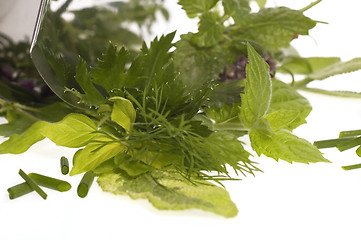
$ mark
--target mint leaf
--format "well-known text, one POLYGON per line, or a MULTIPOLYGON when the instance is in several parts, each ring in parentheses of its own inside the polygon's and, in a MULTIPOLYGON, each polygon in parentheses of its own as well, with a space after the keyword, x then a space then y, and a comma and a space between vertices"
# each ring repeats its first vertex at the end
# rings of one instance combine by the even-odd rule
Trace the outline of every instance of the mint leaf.
POLYGON ((76 74, 75 79, 80 86, 84 92, 85 93, 81 93, 75 89, 67 89, 67 91, 69 91, 76 95, 81 103, 84 103, 90 106, 98 106, 105 101, 104 97, 102 95, 96 88, 93 84, 90 79, 90 76, 87 70, 87 65, 85 61, 81 58, 80 58, 78 64, 76 68, 76 74))
POLYGON ((331 65, 329 65, 319 70, 308 75, 307 76, 308 79, 318 80, 322 80, 332 76, 340 74, 353 72, 361 69, 361 58, 355 58, 351 60, 346 62, 338 62, 331 65))
POLYGON ((288 57, 279 69, 280 72, 291 72, 294 74, 300 74, 305 75, 313 73, 324 68, 333 64, 338 63, 342 60, 341 59, 337 57, 315 57, 305 58, 293 56, 292 57, 288 57), (288 71, 283 71, 286 70, 288 71))
POLYGON ((124 128, 128 132, 132 129, 132 125, 135 121, 136 116, 136 112, 131 102, 128 100, 124 98, 120 97, 113 97, 108 99, 113 102, 114 102, 113 108, 111 116, 112 121, 116 122, 117 123, 124 128))
POLYGON ((190 0, 179 0, 178 3, 178 4, 182 6, 182 7, 186 12, 188 16, 188 17, 193 18, 197 16, 197 15, 205 12, 209 10, 214 7, 219 0, 196 0, 198 1, 190 0))
POLYGON ((222 3, 224 8, 225 14, 232 16, 233 16, 236 14, 242 14, 250 12, 251 9, 249 4, 249 0, 223 0, 222 3))
POLYGON ((124 85, 123 80, 124 82, 125 63, 126 65, 129 55, 129 54, 123 47, 118 51, 114 45, 110 44, 109 45, 107 52, 103 55, 103 59, 98 59, 98 65, 96 68, 92 68, 90 74, 93 80, 93 82, 105 88, 109 92, 116 88, 122 88, 124 85))
POLYGON ((22 153, 26 151, 34 144, 39 141, 43 140, 45 137, 41 134, 41 130, 46 127, 50 123, 42 121, 37 121, 39 122, 36 122, 32 125, 24 132, 20 135, 15 134, 15 135, 10 136, 10 138, 4 142, 0 144, 0 154, 10 153, 13 154, 18 154, 22 153))
POLYGON ((282 82, 278 80, 273 80, 272 85, 272 96, 270 106, 267 113, 265 117, 269 122, 273 130, 285 129, 292 130, 304 123, 306 123, 306 118, 310 112, 311 112, 312 108, 308 100, 287 84, 282 82))
POLYGON ((114 139, 107 136, 102 135, 92 139, 92 141, 85 146, 86 147, 77 151, 73 158, 74 165, 69 175, 74 175, 93 170, 102 163, 115 156, 119 153, 125 151, 126 148, 123 143, 118 141, 114 141, 114 139))
POLYGON ((284 7, 280 7, 276 8, 262 8, 259 12, 254 14, 245 20, 242 18, 240 22, 235 18, 236 25, 240 27, 241 36, 246 39, 249 39, 257 42, 265 48, 272 51, 275 51, 282 47, 288 47, 293 37, 297 35, 297 34, 308 35, 309 30, 315 26, 316 22, 307 17, 304 16, 302 12, 284 7))
POLYGON ((304 139, 298 137, 286 130, 279 130, 274 132, 264 131, 265 130, 252 129, 249 134, 250 139, 252 148, 254 149, 259 156, 263 154, 276 160, 281 159, 290 163, 295 162, 303 163, 330 162, 324 158, 316 146, 313 145, 304 139))
POLYGON ((247 76, 245 80, 245 93, 241 95, 242 99, 242 105, 241 109, 240 116, 246 127, 250 128, 255 125, 256 122, 265 115, 269 107, 271 98, 271 79, 269 73, 269 67, 268 65, 249 43, 247 44, 249 63, 246 67, 246 72, 247 76))
POLYGON ((42 134, 58 145, 72 148, 76 148, 81 147, 87 144, 91 139, 99 134, 94 132, 97 131, 97 127, 93 121, 88 117, 84 115, 80 114, 73 113, 68 115, 61 121, 56 123, 50 124, 46 127, 41 130, 42 134))
POLYGON ((234 203, 232 202, 228 193, 225 189, 218 187, 206 181, 194 180, 193 184, 175 172, 167 171, 153 171, 149 173, 142 174, 137 177, 130 177, 125 173, 121 172, 117 174, 115 173, 103 174, 97 180, 103 191, 110 192, 119 195, 128 195, 134 199, 148 199, 151 204, 155 207, 162 210, 180 210, 196 208, 215 213, 228 218, 237 216, 238 211, 234 203))
POLYGON ((192 40, 195 43, 200 47, 207 47, 212 46, 216 44, 223 39, 223 32, 224 28, 223 24, 218 22, 219 18, 219 16, 217 12, 207 12, 203 14, 202 14, 200 18, 199 24, 198 33, 194 34, 192 40))

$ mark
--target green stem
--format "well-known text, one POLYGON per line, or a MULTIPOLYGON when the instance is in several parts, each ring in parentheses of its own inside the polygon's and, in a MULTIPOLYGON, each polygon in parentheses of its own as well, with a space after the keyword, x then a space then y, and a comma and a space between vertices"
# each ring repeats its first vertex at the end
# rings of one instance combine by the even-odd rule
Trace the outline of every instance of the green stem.
POLYGON ((30 185, 26 182, 19 184, 9 188, 7 190, 9 194, 9 198, 11 199, 15 199, 29 193, 33 191, 33 189, 29 186, 30 185))
POLYGON ((95 175, 94 174, 92 171, 88 171, 90 172, 86 172, 81 180, 80 184, 78 186, 77 190, 78 196, 82 198, 86 197, 91 186, 94 180, 95 175))
POLYGON ((357 138, 352 139, 354 140, 344 142, 338 145, 337 147, 339 150, 340 151, 344 151, 352 148, 357 146, 361 144, 361 137, 357 137, 357 138))
POLYGON ((361 168, 361 164, 354 164, 356 165, 343 166, 342 169, 347 170, 352 170, 361 168))
POLYGON ((330 148, 340 146, 338 145, 343 144, 351 141, 356 138, 352 137, 346 137, 344 138, 331 139, 327 140, 315 141, 313 144, 318 148, 320 149, 325 148, 330 148))
POLYGON ((68 182, 57 179, 42 175, 34 173, 31 173, 27 175, 39 185, 47 188, 62 192, 68 191, 71 187, 71 186, 68 182))
POLYGON ((311 3, 307 6, 299 10, 300 12, 304 12, 308 10, 322 1, 323 0, 318 0, 316 1, 311 3))
POLYGON ((67 158, 63 156, 62 156, 60 161, 61 169, 62 174, 65 175, 69 173, 69 162, 67 158))
POLYGON ((44 199, 48 198, 47 197, 47 194, 37 185, 35 181, 30 178, 21 168, 19 171, 19 175, 28 183, 31 188, 35 191, 44 199))

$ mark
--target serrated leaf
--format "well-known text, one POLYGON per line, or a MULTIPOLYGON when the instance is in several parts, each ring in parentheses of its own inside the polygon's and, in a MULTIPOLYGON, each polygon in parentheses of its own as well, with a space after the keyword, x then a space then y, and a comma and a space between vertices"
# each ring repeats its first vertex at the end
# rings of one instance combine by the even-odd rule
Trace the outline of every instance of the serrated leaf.
POLYGON ((308 100, 287 84, 282 82, 278 80, 273 80, 272 85, 272 94, 270 106, 267 113, 265 117, 269 122, 273 130, 285 129, 292 130, 304 123, 306 123, 306 118, 312 109, 312 108, 308 100))
POLYGON ((290 42, 298 34, 307 35, 310 29, 316 25, 316 22, 307 17, 304 16, 302 12, 284 7, 280 7, 276 8, 262 8, 259 12, 254 14, 245 21, 242 17, 242 21, 238 21, 235 19, 236 24, 241 28, 242 37, 248 39, 252 40, 257 42, 265 48, 274 51, 280 48, 289 46, 290 42))
POLYGON ((307 76, 308 79, 318 80, 322 80, 335 75, 353 72, 361 69, 361 58, 355 58, 351 60, 346 62, 338 62, 336 63, 323 68, 315 72, 308 75, 307 76))
POLYGON ((20 135, 15 134, 15 135, 10 136, 10 138, 4 142, 0 144, 0 154, 10 153, 13 154, 18 154, 22 153, 26 151, 34 144, 39 141, 43 140, 45 137, 41 134, 41 130, 46 127, 50 123, 42 121, 37 121, 39 122, 36 122, 32 125, 24 132, 20 135))
POLYGON ((222 1, 225 13, 233 18, 235 22, 239 22, 237 23, 244 21, 248 18, 250 17, 250 13, 251 9, 249 4, 249 0, 224 0, 222 1))
POLYGON ((286 130, 280 130, 273 132, 267 132, 263 130, 252 129, 249 134, 250 139, 252 148, 256 151, 259 156, 263 154, 276 160, 280 159, 286 161, 290 163, 295 162, 303 163, 330 162, 324 158, 319 150, 313 145, 306 140, 298 137, 294 135, 290 132, 286 130))
POLYGON ((113 89, 121 89, 124 85, 124 79, 125 65, 127 62, 129 54, 123 47, 118 51, 115 45, 109 44, 107 51, 103 56, 102 60, 98 59, 98 65, 96 68, 92 68, 90 74, 93 80, 93 82, 105 88, 109 93, 113 89))
POLYGON ((246 127, 250 128, 261 118, 265 115, 268 110, 270 103, 272 90, 271 83, 271 79, 269 73, 269 66, 248 42, 247 49, 248 47, 248 53, 249 63, 246 67, 246 74, 247 76, 245 80, 245 93, 241 95, 242 99, 242 104, 240 114, 240 116, 246 127))
POLYGON ((225 217, 235 217, 238 212, 237 208, 231 200, 227 191, 208 182, 196 180, 194 184, 188 181, 174 172, 166 171, 153 171, 150 173, 146 173, 136 177, 131 177, 122 172, 117 174, 115 173, 103 174, 97 180, 103 191, 110 192, 119 195, 128 195, 134 199, 148 199, 151 204, 155 207, 162 210, 180 210, 196 208, 215 213, 225 217))
POLYGON ((75 79, 80 86, 84 92, 85 93, 81 93, 75 89, 67 89, 67 91, 69 91, 76 95, 79 99, 79 102, 86 104, 90 106, 98 106, 105 101, 104 97, 102 95, 93 84, 90 79, 90 76, 87 69, 87 65, 85 61, 81 58, 80 58, 78 64, 76 68, 76 74, 75 79))
POLYGON ((219 0, 196 0, 198 1, 190 0, 179 0, 178 3, 178 4, 182 6, 182 8, 186 11, 187 15, 191 18, 195 17, 199 14, 203 13, 209 10, 214 7, 219 0))
POLYGON ((46 127, 42 129, 42 134, 58 145, 72 148, 76 148, 81 147, 87 144, 93 138, 99 134, 94 132, 98 130, 94 122, 88 117, 84 115, 80 114, 73 113, 66 116, 62 121, 50 124, 46 127))
POLYGON ((113 108, 111 116, 112 121, 116 122, 118 124, 123 127, 127 132, 131 131, 132 127, 132 125, 135 121, 136 116, 136 112, 131 102, 128 100, 124 98, 120 97, 113 97, 108 99, 113 102, 114 102, 113 108))
POLYGON ((117 155, 119 153, 125 151, 126 148, 124 144, 111 138, 107 136, 102 135, 96 137, 91 140, 91 142, 86 145, 85 148, 81 149, 74 155, 73 160, 74 165, 69 175, 74 175, 93 170, 102 163, 117 155))
POLYGON ((199 23, 198 33, 194 34, 192 40, 197 46, 202 47, 208 47, 212 46, 216 44, 223 39, 223 32, 224 28, 223 24, 219 23, 218 21, 219 17, 218 13, 214 12, 208 12, 201 15, 199 23))

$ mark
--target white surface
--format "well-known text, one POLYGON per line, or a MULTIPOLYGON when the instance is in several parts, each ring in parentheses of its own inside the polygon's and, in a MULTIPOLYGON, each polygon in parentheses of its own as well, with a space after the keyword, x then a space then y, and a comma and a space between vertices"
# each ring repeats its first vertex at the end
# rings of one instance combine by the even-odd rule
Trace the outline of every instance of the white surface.
MULTIPOLYGON (((279 162, 264 157, 256 158, 264 172, 237 182, 227 182, 226 187, 240 211, 236 218, 228 219, 198 210, 176 211, 158 211, 144 200, 131 200, 127 197, 117 196, 102 192, 95 183, 86 199, 79 199, 75 193, 80 177, 62 176, 59 169, 59 159, 63 154, 70 159, 75 150, 56 147, 49 140, 34 145, 25 155, 1 155, 0 182, 0 239, 9 240, 38 239, 36 240, 91 239, 199 239, 294 240, 344 239, 357 240, 361 239, 361 170, 344 171, 339 167, 361 162, 361 158, 357 157, 353 150, 340 153, 333 149, 323 151, 332 164, 325 163, 308 165, 279 162), (27 173, 34 172, 41 173, 69 181, 73 187, 69 192, 63 193, 48 190, 48 200, 44 201, 35 192, 10 202, 6 189, 22 181, 18 173, 20 167, 27 173)), ((295 44, 304 56, 342 56, 345 60, 361 56, 359 44, 360 40, 356 27, 361 18, 357 11, 361 5, 355 1, 334 1, 328 0, 308 12, 316 19, 330 22, 330 25, 321 25, 310 33, 319 43, 319 47, 308 37, 296 40, 295 44)), ((311 102, 314 109, 308 118, 308 124, 299 127, 294 133, 311 141, 336 137, 341 130, 361 129, 361 100, 330 97, 309 93, 303 93, 311 102)), ((340 87, 361 91, 360 72, 352 74, 343 75, 340 79, 324 81, 321 85, 335 89, 340 87)), ((174 20, 168 31, 178 24, 184 29, 184 25, 174 20)))

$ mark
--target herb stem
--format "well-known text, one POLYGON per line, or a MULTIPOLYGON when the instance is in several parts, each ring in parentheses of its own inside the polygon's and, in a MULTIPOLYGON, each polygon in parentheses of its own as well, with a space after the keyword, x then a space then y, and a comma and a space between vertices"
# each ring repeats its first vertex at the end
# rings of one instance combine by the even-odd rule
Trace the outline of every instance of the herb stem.
POLYGON ((33 189, 29 186, 30 185, 26 182, 19 184, 9 188, 7 190, 9 194, 9 198, 11 199, 15 199, 29 193, 33 191, 33 189))
POLYGON ((19 174, 26 182, 31 188, 32 189, 38 193, 44 200, 47 198, 47 194, 39 187, 35 181, 30 178, 21 168, 19 171, 19 174))
POLYGON ((299 10, 300 12, 304 12, 308 10, 316 5, 322 1, 323 0, 316 0, 316 1, 311 3, 307 6, 299 10))
POLYGON ((27 175, 32 179, 39 185, 47 188, 62 192, 68 191, 71 187, 71 186, 68 182, 61 180, 38 174, 34 173, 31 173, 27 175))
POLYGON ((69 162, 67 158, 63 156, 62 156, 60 160, 61 170, 62 174, 65 175, 69 173, 69 162))
POLYGON ((94 180, 95 175, 94 174, 92 171, 89 171, 84 174, 82 179, 81 180, 79 185, 78 186, 77 190, 78 196, 82 198, 86 197, 91 186, 94 180))

